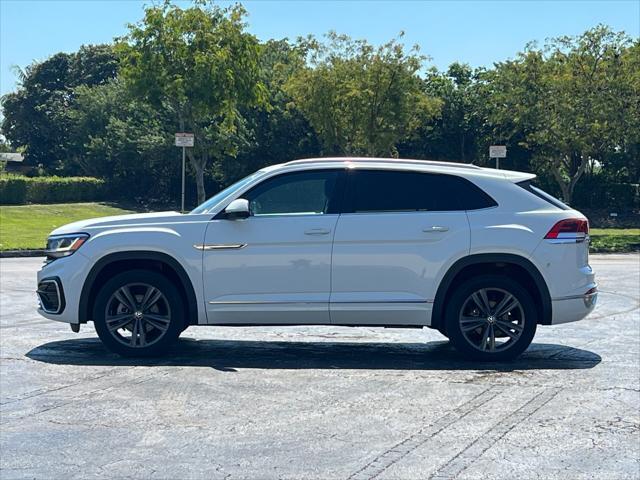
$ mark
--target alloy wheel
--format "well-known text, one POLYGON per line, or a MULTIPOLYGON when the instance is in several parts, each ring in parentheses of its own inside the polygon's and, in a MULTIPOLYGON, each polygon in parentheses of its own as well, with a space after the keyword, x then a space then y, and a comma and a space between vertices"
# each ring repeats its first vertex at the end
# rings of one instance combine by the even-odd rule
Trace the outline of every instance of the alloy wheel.
POLYGON ((131 283, 118 288, 110 297, 106 304, 105 315, 105 323, 110 334, 119 342, 129 347, 136 348, 146 348, 158 342, 168 331, 171 321, 171 311, 168 300, 158 288, 147 284, 139 283, 131 283))
POLYGON ((468 343, 474 348, 483 352, 494 352, 503 351, 514 345, 521 336, 524 330, 525 320, 524 310, 518 299, 512 294, 504 289, 494 288, 482 288, 472 293, 463 304, 459 314, 459 321, 461 332, 468 343))

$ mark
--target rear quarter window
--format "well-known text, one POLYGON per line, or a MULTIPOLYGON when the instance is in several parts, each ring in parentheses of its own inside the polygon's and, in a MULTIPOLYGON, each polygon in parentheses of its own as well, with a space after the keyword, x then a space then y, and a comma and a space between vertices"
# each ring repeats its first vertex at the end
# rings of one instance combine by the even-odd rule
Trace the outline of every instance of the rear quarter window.
POLYGON ((455 194, 461 210, 475 210, 493 207, 498 205, 494 199, 480 188, 465 178, 453 176, 447 176, 451 181, 449 186, 455 194))
POLYGON ((533 195, 543 200, 549 204, 554 206, 562 210, 570 210, 571 208, 558 199, 547 193, 541 189, 533 185, 530 180, 525 181, 516 184, 533 195))

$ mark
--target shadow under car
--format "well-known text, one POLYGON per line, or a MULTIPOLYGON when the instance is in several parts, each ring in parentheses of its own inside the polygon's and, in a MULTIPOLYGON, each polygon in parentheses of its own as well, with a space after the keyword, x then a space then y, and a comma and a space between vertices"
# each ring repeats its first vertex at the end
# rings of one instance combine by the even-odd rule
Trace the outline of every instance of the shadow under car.
POLYGON ((222 371, 233 371, 244 368, 273 369, 361 369, 384 370, 473 370, 504 371, 546 369, 558 370, 594 368, 601 361, 601 357, 593 352, 563 345, 534 343, 518 358, 509 362, 477 362, 463 359, 447 342, 409 343, 302 341, 261 341, 202 339, 183 338, 164 356, 157 358, 125 358, 107 351, 98 338, 84 338, 51 342, 38 346, 25 354, 29 359, 52 364, 87 366, 154 366, 209 367, 222 371))

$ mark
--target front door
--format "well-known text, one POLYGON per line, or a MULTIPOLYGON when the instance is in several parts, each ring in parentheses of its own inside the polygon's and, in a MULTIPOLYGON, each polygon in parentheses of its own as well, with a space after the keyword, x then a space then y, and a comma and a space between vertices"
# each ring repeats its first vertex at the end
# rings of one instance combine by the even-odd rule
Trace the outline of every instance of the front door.
POLYGON ((241 196, 249 201, 250 218, 230 220, 219 214, 207 227, 203 253, 204 285, 208 324, 329 324, 328 304, 330 293, 331 257, 332 240, 338 216, 334 203, 340 170, 311 170, 311 171, 287 173, 268 178, 241 196))

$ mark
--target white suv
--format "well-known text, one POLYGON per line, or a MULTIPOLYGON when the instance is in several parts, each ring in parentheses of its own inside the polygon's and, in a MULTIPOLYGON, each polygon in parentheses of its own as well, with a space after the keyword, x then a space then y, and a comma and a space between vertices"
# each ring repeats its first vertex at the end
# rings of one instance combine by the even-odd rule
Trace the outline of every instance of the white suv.
POLYGON ((265 168, 225 189, 188 214, 170 212, 108 217, 73 223, 54 230, 46 243, 48 260, 38 274, 39 313, 50 319, 67 322, 76 333, 82 323, 93 320, 97 333, 107 348, 123 355, 156 355, 166 350, 189 325, 322 325, 438 328, 463 355, 482 360, 506 360, 521 354, 531 343, 537 326, 582 320, 594 308, 597 292, 594 274, 588 262, 588 223, 584 216, 530 184, 533 174, 482 168, 471 165, 395 159, 327 158, 295 161, 265 168))

